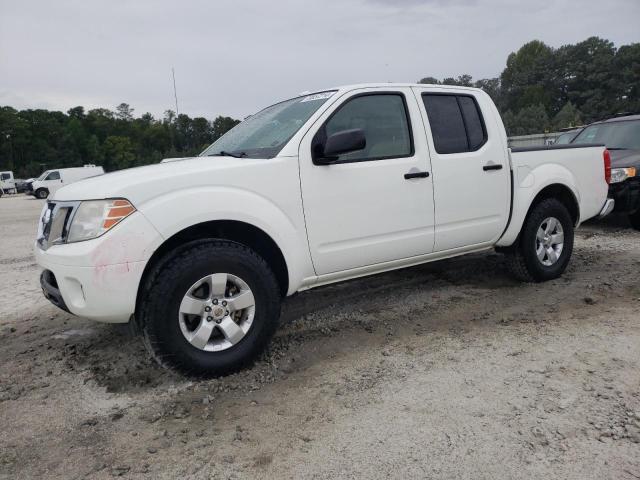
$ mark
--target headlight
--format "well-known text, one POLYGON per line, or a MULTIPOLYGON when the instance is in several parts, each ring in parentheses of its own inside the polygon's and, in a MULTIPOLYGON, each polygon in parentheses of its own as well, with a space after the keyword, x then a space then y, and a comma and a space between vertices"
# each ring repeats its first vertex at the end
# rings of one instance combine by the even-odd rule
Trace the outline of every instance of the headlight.
POLYGON ((68 233, 67 242, 75 242, 92 239, 100 236, 112 228, 125 218, 136 211, 129 201, 122 199, 111 199, 109 200, 94 200, 81 202, 74 215, 68 233))
POLYGON ((611 171, 611 183, 618 183, 636 175, 636 169, 633 167, 629 167, 625 168, 613 168, 611 171))

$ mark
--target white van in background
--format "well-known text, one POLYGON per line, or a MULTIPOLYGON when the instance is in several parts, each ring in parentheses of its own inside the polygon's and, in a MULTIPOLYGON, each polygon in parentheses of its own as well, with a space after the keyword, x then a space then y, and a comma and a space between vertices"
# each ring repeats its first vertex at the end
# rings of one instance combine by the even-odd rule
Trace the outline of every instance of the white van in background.
POLYGON ((14 179, 12 171, 2 171, 0 174, 0 195, 12 193, 16 193, 16 188, 14 179))
POLYGON ((40 199, 46 199, 49 195, 54 193, 61 187, 84 179, 101 175, 105 173, 103 167, 92 165, 86 165, 82 167, 57 169, 45 171, 39 178, 30 183, 28 193, 40 199))

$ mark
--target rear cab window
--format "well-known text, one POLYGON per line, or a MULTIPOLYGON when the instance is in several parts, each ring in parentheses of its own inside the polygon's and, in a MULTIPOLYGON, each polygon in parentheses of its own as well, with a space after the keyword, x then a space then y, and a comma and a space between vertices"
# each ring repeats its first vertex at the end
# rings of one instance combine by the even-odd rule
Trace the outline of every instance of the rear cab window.
POLYGON ((433 138, 434 146, 438 154, 448 154, 470 152, 479 150, 487 141, 487 134, 485 124, 479 107, 474 97, 470 95, 461 94, 423 93, 422 98, 427 114, 433 138))

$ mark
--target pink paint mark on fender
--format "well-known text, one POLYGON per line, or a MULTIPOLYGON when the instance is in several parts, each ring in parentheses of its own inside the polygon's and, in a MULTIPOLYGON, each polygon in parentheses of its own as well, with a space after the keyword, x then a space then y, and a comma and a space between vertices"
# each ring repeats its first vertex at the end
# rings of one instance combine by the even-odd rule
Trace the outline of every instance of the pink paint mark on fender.
POLYGON ((131 272, 130 262, 136 261, 130 257, 131 253, 138 252, 142 250, 144 235, 138 234, 133 234, 129 235, 105 239, 91 255, 91 261, 94 266, 93 277, 94 284, 103 288, 107 286, 118 288, 118 281, 112 276, 125 275, 131 272))

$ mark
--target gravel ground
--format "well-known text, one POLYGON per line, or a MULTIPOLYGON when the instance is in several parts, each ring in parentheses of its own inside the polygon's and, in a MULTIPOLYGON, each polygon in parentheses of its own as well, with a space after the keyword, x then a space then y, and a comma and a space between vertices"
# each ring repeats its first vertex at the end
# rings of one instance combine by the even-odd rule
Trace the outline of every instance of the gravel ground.
POLYGON ((161 369, 147 356, 141 342, 126 326, 96 324, 57 310, 42 297, 31 246, 42 201, 20 196, 0 199, 0 448, 0 478, 283 478, 481 478, 640 479, 640 236, 620 219, 584 226, 577 235, 573 260, 563 278, 543 284, 519 284, 508 276, 502 256, 491 253, 463 257, 306 292, 287 300, 280 329, 269 350, 253 368, 223 379, 194 381, 161 369))

